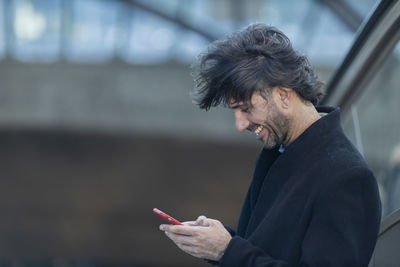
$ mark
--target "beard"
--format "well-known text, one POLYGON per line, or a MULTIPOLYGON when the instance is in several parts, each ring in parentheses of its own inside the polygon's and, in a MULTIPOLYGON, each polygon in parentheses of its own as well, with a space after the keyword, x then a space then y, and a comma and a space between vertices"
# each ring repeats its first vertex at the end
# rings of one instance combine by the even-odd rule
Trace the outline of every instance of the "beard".
POLYGON ((290 120, 283 114, 279 110, 274 102, 275 101, 270 101, 269 115, 268 116, 263 124, 263 125, 269 133, 264 141, 263 139, 263 145, 265 149, 272 149, 277 147, 285 142, 287 138, 290 126, 290 120))

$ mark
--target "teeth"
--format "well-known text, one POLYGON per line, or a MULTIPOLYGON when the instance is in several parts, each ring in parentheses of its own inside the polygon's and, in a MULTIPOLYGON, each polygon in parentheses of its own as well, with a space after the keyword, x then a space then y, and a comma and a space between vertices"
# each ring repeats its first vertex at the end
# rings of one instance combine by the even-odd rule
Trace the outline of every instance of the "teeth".
POLYGON ((254 131, 254 133, 258 136, 262 130, 263 128, 263 126, 261 125, 257 127, 254 131))

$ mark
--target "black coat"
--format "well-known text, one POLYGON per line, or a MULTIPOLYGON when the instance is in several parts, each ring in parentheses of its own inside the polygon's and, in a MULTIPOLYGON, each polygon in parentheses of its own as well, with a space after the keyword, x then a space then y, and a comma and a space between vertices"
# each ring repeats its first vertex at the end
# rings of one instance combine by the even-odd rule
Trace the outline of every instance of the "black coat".
POLYGON ((376 180, 360 154, 345 136, 340 125, 340 110, 326 107, 318 111, 329 113, 314 123, 281 153, 277 149, 269 150, 263 149, 258 158, 253 179, 248 191, 240 217, 237 230, 229 244, 220 262, 220 266, 317 266, 326 267, 331 266, 350 267, 367 266, 375 245, 380 224, 381 208, 376 180))

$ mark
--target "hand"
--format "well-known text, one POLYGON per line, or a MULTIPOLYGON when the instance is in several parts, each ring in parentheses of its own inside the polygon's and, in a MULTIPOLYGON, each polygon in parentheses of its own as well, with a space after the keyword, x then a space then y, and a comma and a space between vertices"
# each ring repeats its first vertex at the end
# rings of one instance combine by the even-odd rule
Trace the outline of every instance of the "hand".
POLYGON ((196 257, 206 259, 219 261, 231 239, 231 235, 229 233, 224 227, 220 221, 207 218, 204 216, 199 216, 195 222, 185 222, 184 225, 165 225, 167 224, 160 225, 160 230, 165 231, 165 233, 180 249, 189 254, 196 257))

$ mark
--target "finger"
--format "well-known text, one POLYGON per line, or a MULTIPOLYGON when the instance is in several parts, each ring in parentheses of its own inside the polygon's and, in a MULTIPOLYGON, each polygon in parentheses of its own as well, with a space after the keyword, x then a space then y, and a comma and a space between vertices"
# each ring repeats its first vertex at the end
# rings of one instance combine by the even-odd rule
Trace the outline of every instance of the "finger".
POLYGON ((182 245, 193 246, 197 245, 196 239, 195 241, 191 236, 181 235, 176 234, 169 232, 166 231, 165 233, 169 239, 170 238, 175 244, 180 245, 178 244, 182 245))
POLYGON ((205 224, 209 226, 214 226, 218 225, 223 226, 221 222, 218 220, 207 218, 204 220, 204 224, 205 224))
POLYGON ((182 222, 183 226, 184 225, 194 226, 197 225, 196 222, 197 221, 185 221, 187 222, 182 222))
POLYGON ((178 233, 179 230, 177 230, 175 225, 169 224, 161 224, 159 227, 160 230, 162 231, 166 231, 178 233))
POLYGON ((169 231, 170 229, 169 230, 170 225, 166 224, 161 224, 159 227, 160 230, 165 231, 169 231))
POLYGON ((160 225, 160 230, 165 231, 171 232, 176 234, 185 235, 190 235, 188 236, 195 235, 198 231, 198 227, 194 226, 186 225, 160 225))

